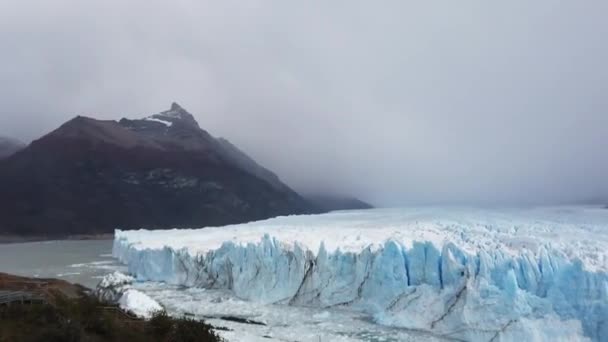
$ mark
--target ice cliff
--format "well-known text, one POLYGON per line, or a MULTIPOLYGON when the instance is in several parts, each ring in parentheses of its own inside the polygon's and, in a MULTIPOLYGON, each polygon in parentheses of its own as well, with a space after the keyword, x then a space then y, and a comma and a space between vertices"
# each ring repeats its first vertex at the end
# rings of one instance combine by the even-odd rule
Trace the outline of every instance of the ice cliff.
POLYGON ((579 340, 608 341, 608 209, 563 207, 524 210, 422 209, 340 212, 323 215, 282 217, 248 224, 195 230, 141 231, 116 231, 113 252, 138 280, 160 281, 192 287, 229 289, 238 297, 252 301, 328 308, 339 307, 367 312, 380 324, 418 331, 427 331, 444 338, 472 341, 562 341, 579 340))
POLYGON ((147 319, 151 318, 155 313, 163 310, 162 306, 152 298, 138 290, 132 288, 132 283, 136 280, 132 277, 118 272, 114 272, 103 277, 97 286, 93 294, 103 303, 114 305, 118 304, 122 309, 139 317, 147 319))

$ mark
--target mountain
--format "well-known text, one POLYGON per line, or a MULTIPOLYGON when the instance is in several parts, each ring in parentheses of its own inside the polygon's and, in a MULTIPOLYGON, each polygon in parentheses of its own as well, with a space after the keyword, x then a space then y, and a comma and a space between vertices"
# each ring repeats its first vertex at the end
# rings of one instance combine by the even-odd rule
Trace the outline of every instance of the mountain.
POLYGON ((283 183, 270 171, 260 166, 256 162, 225 139, 217 139, 200 127, 192 115, 174 102, 169 110, 140 119, 123 119, 119 121, 107 121, 79 116, 67 122, 54 131, 35 141, 19 153, 0 161, 0 233, 23 235, 56 235, 91 234, 113 232, 115 228, 130 229, 145 227, 157 228, 214 226, 262 219, 280 215, 310 213, 320 211, 283 183))
POLYGON ((333 195, 329 195, 316 194, 304 196, 306 199, 316 207, 325 212, 331 211, 342 210, 354 210, 371 209, 375 207, 370 204, 356 198, 350 197, 344 197, 333 195))
POLYGON ((0 137, 0 159, 3 159, 12 155, 25 147, 25 144, 17 140, 10 138, 4 137, 0 137))

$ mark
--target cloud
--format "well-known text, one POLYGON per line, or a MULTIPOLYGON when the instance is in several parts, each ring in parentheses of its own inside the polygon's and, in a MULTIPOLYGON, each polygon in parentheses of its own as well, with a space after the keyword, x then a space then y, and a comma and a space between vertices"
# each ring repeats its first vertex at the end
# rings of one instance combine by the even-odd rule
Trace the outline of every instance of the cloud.
POLYGON ((424 3, 405 1, 362 2, 222 1, 26 1, 0 2, 0 97, 3 109, 0 115, 0 133, 32 140, 78 114, 107 118, 134 117, 160 112, 176 100, 195 115, 201 125, 213 134, 227 137, 298 189, 308 191, 325 189, 357 195, 384 205, 428 203, 560 203, 608 196, 608 97, 608 46, 604 43, 608 28, 604 15, 608 9, 606 2, 514 1, 502 4, 479 1, 424 3))

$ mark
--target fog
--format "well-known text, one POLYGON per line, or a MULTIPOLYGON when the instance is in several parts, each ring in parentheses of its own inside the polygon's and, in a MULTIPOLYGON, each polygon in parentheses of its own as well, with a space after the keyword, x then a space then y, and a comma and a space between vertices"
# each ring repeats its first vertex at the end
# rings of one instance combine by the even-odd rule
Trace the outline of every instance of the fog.
POLYGON ((0 134, 31 141, 78 114, 102 118, 140 117, 165 110, 174 100, 195 115, 201 126, 214 135, 226 137, 301 192, 326 191, 354 195, 378 205, 427 204, 552 204, 608 198, 608 2, 604 1, 393 1, 171 1, 141 0, 124 1, 92 0, 16 1, 0 0, 0 134))

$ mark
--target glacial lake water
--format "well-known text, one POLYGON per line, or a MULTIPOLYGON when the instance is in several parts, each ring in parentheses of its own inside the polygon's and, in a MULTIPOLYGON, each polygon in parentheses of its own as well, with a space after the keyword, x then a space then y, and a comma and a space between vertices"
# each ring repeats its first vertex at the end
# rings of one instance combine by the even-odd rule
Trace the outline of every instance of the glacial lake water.
POLYGON ((49 278, 56 278, 83 285, 89 288, 94 288, 103 276, 116 270, 126 271, 126 267, 119 264, 112 257, 112 240, 72 240, 68 241, 50 241, 4 244, 0 244, 0 272, 30 277, 49 278))

